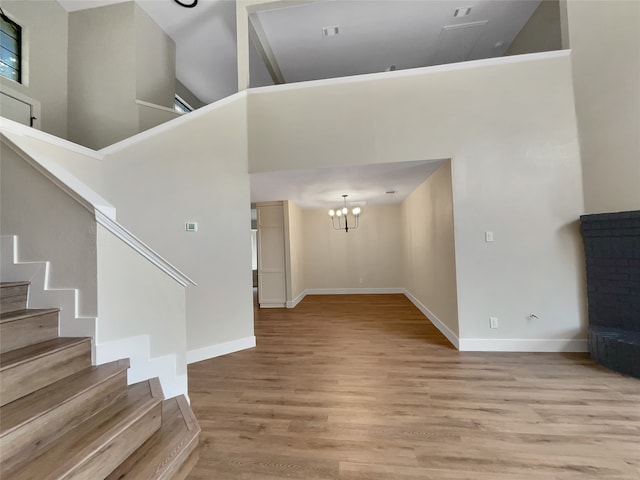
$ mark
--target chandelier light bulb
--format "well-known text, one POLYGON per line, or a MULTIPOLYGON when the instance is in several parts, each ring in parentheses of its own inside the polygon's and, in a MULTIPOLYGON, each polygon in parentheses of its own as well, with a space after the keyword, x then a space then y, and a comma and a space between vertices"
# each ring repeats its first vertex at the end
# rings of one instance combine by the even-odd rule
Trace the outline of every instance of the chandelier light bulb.
POLYGON ((354 216, 350 218, 349 214, 349 210, 347 207, 347 194, 342 194, 344 205, 342 208, 332 209, 328 212, 331 219, 331 223, 334 230, 343 231, 347 233, 351 230, 357 229, 359 224, 359 216, 361 212, 361 207, 355 207, 351 209, 351 214, 354 216))

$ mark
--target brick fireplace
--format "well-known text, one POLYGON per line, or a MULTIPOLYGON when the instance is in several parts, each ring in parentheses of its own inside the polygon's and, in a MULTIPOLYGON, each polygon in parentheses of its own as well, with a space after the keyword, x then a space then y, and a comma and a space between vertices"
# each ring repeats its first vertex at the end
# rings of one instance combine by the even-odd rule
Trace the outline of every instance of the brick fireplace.
POLYGON ((589 350, 594 361, 606 367, 624 374, 640 378, 640 211, 587 215, 581 216, 581 227, 585 249, 587 282, 589 326, 589 350))

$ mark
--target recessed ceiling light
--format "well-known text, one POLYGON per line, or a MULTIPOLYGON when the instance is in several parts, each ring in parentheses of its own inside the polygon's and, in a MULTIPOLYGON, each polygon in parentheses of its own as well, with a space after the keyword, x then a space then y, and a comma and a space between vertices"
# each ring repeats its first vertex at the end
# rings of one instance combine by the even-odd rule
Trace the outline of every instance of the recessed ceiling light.
POLYGON ((454 17, 462 17, 467 16, 470 14, 472 7, 460 7, 456 9, 455 10, 453 16, 454 17))
POLYGON ((323 27, 322 29, 322 33, 323 37, 325 37, 334 36, 339 34, 339 27, 340 26, 336 25, 335 26, 331 26, 323 27))

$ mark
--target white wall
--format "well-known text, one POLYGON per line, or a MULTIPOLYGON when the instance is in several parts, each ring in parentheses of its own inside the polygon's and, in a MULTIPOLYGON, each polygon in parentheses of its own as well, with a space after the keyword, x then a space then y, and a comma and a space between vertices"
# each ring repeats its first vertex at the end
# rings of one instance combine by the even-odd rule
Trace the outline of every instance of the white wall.
POLYGON ((70 172, 88 186, 97 192, 102 190, 102 169, 101 161, 95 151, 85 148, 64 140, 26 128, 16 128, 15 124, 11 125, 6 121, 2 122, 2 133, 13 143, 33 156, 37 156, 41 162, 46 161, 52 165, 58 165, 70 172))
POLYGON ((199 286, 187 288, 187 344, 191 360, 205 358, 219 344, 253 338, 253 311, 252 302, 249 179, 246 154, 246 100, 244 95, 240 95, 198 110, 104 151, 104 196, 117 207, 119 221, 196 282, 199 286), (185 221, 196 221, 200 225, 197 233, 185 232, 185 221))
POLYGON ((567 52, 550 52, 383 74, 259 89, 249 92, 249 160, 251 172, 384 162, 452 158, 452 170, 460 337, 471 339, 482 338, 497 348, 509 343, 500 340, 527 338, 549 340, 560 349, 572 339, 585 337, 584 289, 582 247, 577 220, 583 212, 582 177, 578 146, 570 58, 567 52), (489 316, 499 317, 500 329, 489 330, 489 316), (496 242, 485 244, 484 231, 494 231, 496 242), (538 314, 540 320, 528 321, 528 313, 538 314))
POLYGON ((288 306, 292 306, 294 301, 299 300, 305 289, 304 280, 304 256, 303 221, 303 210, 291 201, 284 201, 285 227, 285 252, 286 274, 286 300, 288 306))
POLYGON ((258 303, 261 308, 280 308, 286 306, 287 298, 287 290, 290 290, 290 278, 287 273, 287 266, 290 262, 288 256, 287 239, 285 206, 283 201, 275 201, 271 202, 260 202, 256 204, 257 216, 257 229, 258 303))
POLYGON ((584 177, 584 190, 586 213, 596 213, 640 209, 640 57, 640 1, 576 1, 572 0, 567 2, 574 83, 584 177))
POLYGON ((327 209, 303 209, 303 232, 304 284, 306 289, 378 289, 402 288, 402 264, 401 213, 399 204, 386 206, 365 206, 361 215, 359 228, 348 232, 333 230, 327 209))
POLYGON ((79 289, 78 316, 95 317, 97 313, 96 252, 96 223, 93 215, 22 159, 17 153, 3 142, 0 158, 0 169, 3 173, 0 177, 0 232, 4 235, 19 235, 19 260, 24 261, 50 261, 49 287, 61 289, 79 289))
POLYGON ((137 378, 160 376, 166 396, 175 391, 186 394, 188 390, 180 391, 180 384, 186 381, 187 370, 186 363, 186 324, 185 289, 179 284, 100 225, 97 230, 97 246, 98 304, 99 320, 95 340, 98 360, 104 362, 131 356, 131 376, 137 378), (145 337, 148 343, 147 352, 143 347, 147 345, 144 341, 135 351, 113 347, 125 339, 124 345, 128 346, 130 337, 145 337), (173 368, 154 368, 154 359, 167 356, 173 368), (109 352, 116 354, 109 358, 109 352), (106 354, 101 351, 108 350, 106 354))
POLYGON ((19 83, 0 77, 0 84, 41 102, 41 130, 67 139, 67 103, 68 97, 67 88, 68 82, 67 65, 68 17, 65 11, 56 0, 43 0, 35 2, 27 2, 23 0, 2 0, 2 10, 23 28, 23 83, 19 83))
POLYGON ((455 336, 459 336, 456 275, 453 202, 451 171, 451 161, 446 161, 401 204, 402 221, 404 274, 404 286, 412 298, 428 309, 434 322, 441 321, 455 336))

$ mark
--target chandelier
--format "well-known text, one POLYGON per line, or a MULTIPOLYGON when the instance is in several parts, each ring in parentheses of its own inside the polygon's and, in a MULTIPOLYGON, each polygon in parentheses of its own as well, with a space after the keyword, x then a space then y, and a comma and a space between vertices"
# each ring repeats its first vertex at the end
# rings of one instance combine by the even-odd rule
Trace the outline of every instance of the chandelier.
POLYGON ((347 234, 350 229, 356 230, 358 227, 359 216, 361 212, 361 207, 356 207, 351 210, 353 217, 354 217, 350 224, 348 215, 349 211, 347 207, 347 194, 343 194, 344 204, 342 208, 334 210, 332 209, 328 212, 331 219, 333 228, 336 230, 344 230, 347 234), (336 217, 337 219, 337 226, 336 223, 336 217))

